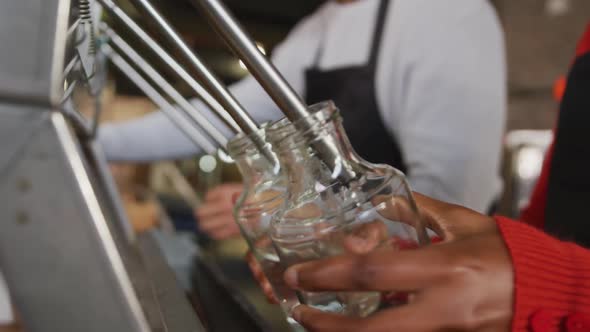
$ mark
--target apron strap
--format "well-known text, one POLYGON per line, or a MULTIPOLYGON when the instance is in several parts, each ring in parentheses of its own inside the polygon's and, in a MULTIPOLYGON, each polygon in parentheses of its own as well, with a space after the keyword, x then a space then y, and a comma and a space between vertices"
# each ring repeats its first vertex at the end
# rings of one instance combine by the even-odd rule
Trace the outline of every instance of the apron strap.
POLYGON ((378 15, 374 33, 373 34, 373 39, 372 43, 370 56, 369 61, 369 65, 376 67, 377 65, 383 37, 385 25, 387 20, 387 16, 389 7, 391 0, 381 0, 381 2, 378 11, 378 15))
MULTIPOLYGON (((381 0, 380 5, 378 9, 378 14, 372 41, 370 55, 368 63, 370 65, 376 66, 381 46, 382 37, 387 17, 387 11, 389 6, 390 0, 381 0)), ((323 45, 326 38, 327 27, 324 25, 321 33, 319 45, 314 58, 313 67, 317 68, 323 56, 324 49, 323 45)))
POLYGON ((318 68, 320 61, 323 57, 324 47, 324 43, 326 39, 327 31, 328 28, 326 22, 326 21, 325 17, 322 21, 322 28, 317 50, 314 59, 313 64, 313 68, 318 68))

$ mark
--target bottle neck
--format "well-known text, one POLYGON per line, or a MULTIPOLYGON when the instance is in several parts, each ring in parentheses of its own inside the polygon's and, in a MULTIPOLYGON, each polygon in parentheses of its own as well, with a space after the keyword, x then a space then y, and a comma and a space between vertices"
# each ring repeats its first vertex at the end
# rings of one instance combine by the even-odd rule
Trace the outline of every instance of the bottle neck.
POLYGON ((336 179, 340 182, 349 182, 357 179, 373 166, 360 157, 353 148, 342 125, 341 119, 337 114, 336 118, 324 124, 323 128, 318 132, 310 132, 308 139, 311 145, 315 146, 320 142, 322 146, 328 146, 332 150, 336 157, 333 161, 331 165, 326 165, 332 170, 332 178, 336 179))
MULTIPOLYGON (((302 199, 315 191, 315 184, 321 173, 321 163, 317 160, 312 152, 306 144, 294 144, 288 149, 284 149, 278 154, 283 170, 288 182, 288 197, 294 201, 302 199)), ((302 138, 296 133, 293 137, 287 139, 293 139, 302 138)))
POLYGON ((250 187, 261 181, 265 176, 266 178, 270 172, 271 174, 272 167, 266 158, 256 151, 254 154, 243 154, 238 157, 234 157, 237 166, 243 178, 244 185, 250 187))
MULTIPOLYGON (((374 166, 360 157, 353 148, 343 127, 341 118, 337 110, 328 108, 327 110, 314 113, 315 122, 310 125, 307 130, 303 131, 302 135, 305 140, 307 145, 311 146, 313 150, 319 159, 328 150, 332 157, 328 160, 320 159, 323 165, 329 169, 330 175, 334 182, 338 182, 345 185, 359 178, 374 166)), ((328 105, 333 105, 329 102, 328 105)))
POLYGON ((278 164, 276 158, 269 145, 265 147, 269 153, 262 153, 250 138, 246 136, 238 136, 228 144, 228 153, 234 160, 243 178, 243 182, 246 188, 255 186, 261 183, 274 181, 280 176, 278 164), (270 161, 267 155, 271 155, 274 160, 270 161))
POLYGON ((308 129, 304 131, 295 130, 295 127, 291 125, 290 130, 275 131, 270 137, 288 182, 289 199, 293 204, 297 204, 315 196, 329 187, 334 191, 347 186, 356 178, 363 175, 370 165, 361 159, 354 151, 347 138, 339 117, 336 112, 335 116, 319 121, 314 121, 308 129), (328 145, 337 153, 332 165, 328 165, 315 153, 314 144, 319 141, 328 145))

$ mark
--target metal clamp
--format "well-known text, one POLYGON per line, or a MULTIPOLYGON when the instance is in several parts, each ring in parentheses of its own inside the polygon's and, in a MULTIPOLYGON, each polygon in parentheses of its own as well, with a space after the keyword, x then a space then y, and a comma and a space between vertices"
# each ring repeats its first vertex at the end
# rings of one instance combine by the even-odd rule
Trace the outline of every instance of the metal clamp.
POLYGON ((104 65, 104 59, 100 59, 96 52, 96 38, 93 28, 94 24, 90 10, 90 3, 86 0, 79 2, 80 10, 79 15, 68 28, 66 34, 66 39, 71 46, 75 51, 65 66, 62 75, 64 90, 61 99, 59 103, 62 113, 71 120, 74 126, 83 137, 89 138, 94 137, 97 131, 100 115, 102 110, 100 96, 106 84, 106 68, 104 65), (73 93, 82 86, 85 87, 90 95, 94 100, 94 109, 92 117, 88 119, 77 110, 72 99, 73 93))

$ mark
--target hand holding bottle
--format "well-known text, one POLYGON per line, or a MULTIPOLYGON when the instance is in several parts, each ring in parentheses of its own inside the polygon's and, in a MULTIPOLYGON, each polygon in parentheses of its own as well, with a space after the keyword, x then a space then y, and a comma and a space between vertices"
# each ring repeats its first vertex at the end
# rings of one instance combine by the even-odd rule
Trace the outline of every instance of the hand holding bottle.
POLYGON ((200 229, 212 238, 216 240, 222 240, 239 236, 240 232, 239 228, 234 219, 233 210, 236 199, 242 191, 243 187, 242 183, 230 183, 221 185, 213 189, 208 192, 202 205, 195 212, 199 225, 200 229))
POLYGON ((414 250, 390 251, 377 250, 365 255, 346 255, 297 265, 286 271, 285 280, 294 289, 309 291, 394 291, 411 293, 408 304, 385 310, 366 318, 344 317, 334 314, 322 312, 305 306, 299 306, 293 312, 293 317, 310 331, 432 331, 447 330, 470 331, 508 331, 510 327, 513 297, 513 273, 510 257, 493 219, 461 207, 436 201, 416 194, 416 200, 429 226, 446 237, 445 242, 414 250), (429 319, 423 319, 426 312, 429 319))

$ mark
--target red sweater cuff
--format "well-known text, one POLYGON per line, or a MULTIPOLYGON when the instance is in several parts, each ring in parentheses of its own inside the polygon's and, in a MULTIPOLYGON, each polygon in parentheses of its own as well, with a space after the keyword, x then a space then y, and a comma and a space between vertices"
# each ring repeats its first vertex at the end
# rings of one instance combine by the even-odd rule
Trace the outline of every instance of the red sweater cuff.
MULTIPOLYGON (((497 219, 501 232, 510 251, 515 272, 515 302, 514 306, 513 331, 541 331, 545 332, 556 331, 569 331, 565 325, 570 325, 572 318, 590 317, 590 251, 574 244, 560 241, 528 225, 510 220, 506 218, 498 217, 497 219)), ((588 327, 582 331, 590 331, 588 327)))

